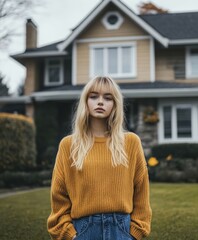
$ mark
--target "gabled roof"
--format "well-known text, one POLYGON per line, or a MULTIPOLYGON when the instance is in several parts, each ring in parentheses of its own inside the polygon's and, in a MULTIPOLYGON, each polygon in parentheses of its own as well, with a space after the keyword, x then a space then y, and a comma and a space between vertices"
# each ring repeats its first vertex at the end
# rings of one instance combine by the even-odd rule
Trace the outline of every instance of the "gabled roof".
POLYGON ((129 8, 123 3, 119 0, 103 0, 74 28, 69 36, 65 40, 61 41, 41 47, 33 49, 29 49, 24 52, 20 54, 12 55, 13 58, 18 59, 26 57, 31 57, 54 56, 67 55, 67 51, 64 51, 68 45, 72 43, 77 37, 94 19, 108 4, 113 3, 120 9, 132 20, 145 30, 148 34, 152 36, 164 46, 168 48, 168 45, 192 44, 194 43, 198 44, 198 12, 176 13, 151 14, 145 15, 137 15, 129 8))
POLYGON ((169 44, 182 44, 193 43, 193 39, 195 41, 194 42, 198 43, 198 12, 187 12, 185 13, 170 13, 158 14, 140 15, 141 18, 164 37, 169 39, 169 44))
POLYGON ((119 0, 103 0, 81 23, 77 26, 63 43, 59 44, 58 47, 60 51, 62 51, 74 41, 77 37, 93 20, 109 3, 112 3, 120 9, 131 19, 139 25, 143 29, 157 40, 164 46, 166 47, 168 44, 168 40, 154 29, 145 21, 137 15, 123 3, 119 0))

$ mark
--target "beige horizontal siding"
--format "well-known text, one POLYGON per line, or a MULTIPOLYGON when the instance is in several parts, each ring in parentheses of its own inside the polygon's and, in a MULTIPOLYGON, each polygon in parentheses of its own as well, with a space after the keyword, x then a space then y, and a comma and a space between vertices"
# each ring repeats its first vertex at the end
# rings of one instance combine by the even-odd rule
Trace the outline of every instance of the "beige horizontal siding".
POLYGON ((99 15, 96 18, 79 36, 78 39, 96 38, 107 37, 112 37, 131 36, 137 36, 148 35, 148 34, 127 16, 118 10, 114 7, 113 8, 109 8, 104 11, 99 15), (108 11, 119 11, 122 16, 124 19, 123 23, 122 24, 119 29, 113 30, 107 30, 101 21, 104 16, 108 11))
MULTIPOLYGON (((132 42, 136 44, 136 69, 137 77, 128 79, 127 78, 121 79, 115 79, 118 83, 122 82, 126 83, 130 82, 145 81, 150 81, 150 40, 139 40, 135 42, 134 41, 132 42)), ((77 66, 76 71, 77 69, 77 84, 85 84, 89 79, 90 59, 89 60, 90 54, 90 44, 93 44, 93 42, 89 42, 91 43, 77 43, 77 49, 76 47, 77 52, 76 56, 77 66)), ((116 41, 112 43, 124 43, 125 41, 119 42, 121 41, 116 41)), ((105 42, 97 42, 97 44, 105 44, 105 42)))

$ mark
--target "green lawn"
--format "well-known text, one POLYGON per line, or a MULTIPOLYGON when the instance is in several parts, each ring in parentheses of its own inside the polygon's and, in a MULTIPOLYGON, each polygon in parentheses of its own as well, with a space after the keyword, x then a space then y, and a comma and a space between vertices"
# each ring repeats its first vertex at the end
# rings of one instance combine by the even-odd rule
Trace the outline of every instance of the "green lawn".
MULTIPOLYGON (((198 203, 198 184, 151 184, 151 202, 153 211, 152 232, 148 240, 193 240, 198 239, 198 203)), ((50 212, 49 189, 45 189, 0 199, 0 240, 48 240, 50 239, 46 229, 46 220, 50 212)))

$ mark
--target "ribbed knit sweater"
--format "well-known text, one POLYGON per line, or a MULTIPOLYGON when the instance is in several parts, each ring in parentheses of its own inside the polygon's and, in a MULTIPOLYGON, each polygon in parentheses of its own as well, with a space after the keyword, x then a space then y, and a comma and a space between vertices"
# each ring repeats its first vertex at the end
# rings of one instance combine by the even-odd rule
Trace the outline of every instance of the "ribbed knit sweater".
POLYGON ((73 219, 100 213, 107 213, 116 212, 129 213, 131 217, 130 233, 138 240, 148 235, 150 231, 151 215, 151 210, 149 200, 149 184, 147 167, 140 139, 135 133, 125 133, 125 147, 128 158, 129 164, 128 168, 121 165, 113 168, 111 160, 111 153, 106 144, 107 138, 103 137, 95 137, 95 142, 84 161, 82 171, 77 170, 76 167, 71 167, 72 162, 70 157, 71 135, 63 138, 59 146, 53 173, 51 189, 51 205, 52 211, 48 219, 48 230, 53 240, 71 240, 76 233, 72 220, 73 219))

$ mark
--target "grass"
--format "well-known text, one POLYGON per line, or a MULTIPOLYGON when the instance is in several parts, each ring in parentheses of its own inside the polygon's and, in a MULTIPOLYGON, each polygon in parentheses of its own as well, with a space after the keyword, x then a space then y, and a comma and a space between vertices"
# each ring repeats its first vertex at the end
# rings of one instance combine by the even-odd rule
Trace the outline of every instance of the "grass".
MULTIPOLYGON (((197 205, 198 201, 198 184, 153 184, 151 186, 151 203, 153 211, 152 232, 148 240, 193 240, 197 239, 198 233, 197 222, 198 224, 198 209, 197 205)), ((0 239, 3 240, 13 239, 18 240, 48 240, 50 239, 46 229, 46 221, 50 211, 49 193, 49 189, 44 189, 36 191, 25 193, 0 199, 0 239)))

